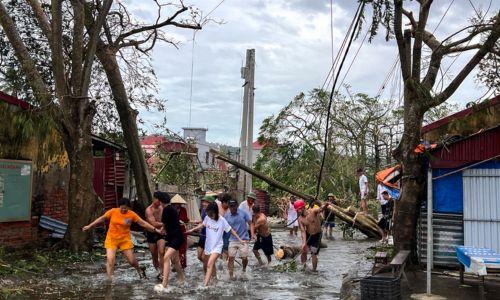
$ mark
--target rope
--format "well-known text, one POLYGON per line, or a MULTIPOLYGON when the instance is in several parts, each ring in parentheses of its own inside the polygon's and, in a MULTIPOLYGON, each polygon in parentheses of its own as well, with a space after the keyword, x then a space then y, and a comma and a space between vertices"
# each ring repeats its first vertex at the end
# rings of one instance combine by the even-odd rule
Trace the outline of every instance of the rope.
MULTIPOLYGON (((363 7, 364 9, 365 2, 361 2, 358 7, 357 12, 355 16, 356 21, 349 40, 346 50, 342 59, 337 73, 335 77, 330 95, 327 114, 325 135, 324 142, 324 148, 320 170, 318 176, 316 190, 316 194, 314 200, 317 200, 319 195, 323 171, 326 157, 329 127, 330 118, 331 114, 331 109, 333 101, 333 97, 335 92, 335 89, 340 72, 342 68, 355 35, 356 28, 358 27, 361 18, 363 7)), ((309 206, 311 207, 314 199, 310 199, 309 202, 309 206)))

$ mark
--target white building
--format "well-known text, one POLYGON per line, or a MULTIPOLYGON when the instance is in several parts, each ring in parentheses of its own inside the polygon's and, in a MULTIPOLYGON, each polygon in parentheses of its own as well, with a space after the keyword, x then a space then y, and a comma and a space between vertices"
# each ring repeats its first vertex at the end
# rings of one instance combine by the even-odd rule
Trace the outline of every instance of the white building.
POLYGON ((195 127, 183 127, 183 137, 187 142, 191 142, 195 144, 195 146, 198 150, 198 158, 202 168, 207 169, 214 168, 216 163, 213 154, 210 153, 210 148, 217 150, 219 149, 212 144, 207 142, 206 139, 206 133, 208 130, 207 128, 195 127))

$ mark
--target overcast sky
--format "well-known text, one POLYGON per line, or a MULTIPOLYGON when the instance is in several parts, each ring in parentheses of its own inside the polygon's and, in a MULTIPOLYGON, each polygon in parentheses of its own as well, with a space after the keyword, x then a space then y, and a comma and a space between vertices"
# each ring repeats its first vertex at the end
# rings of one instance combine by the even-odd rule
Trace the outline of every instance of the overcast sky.
MULTIPOLYGON (((209 23, 196 34, 193 58, 194 64, 191 126, 208 127, 207 140, 238 146, 241 124, 242 92, 243 81, 240 77, 240 69, 244 62, 246 49, 254 48, 256 53, 254 138, 256 138, 262 120, 269 115, 276 113, 298 93, 305 92, 322 85, 330 68, 332 58, 330 26, 330 0, 226 0, 210 15, 224 24, 209 23)), ((181 128, 188 125, 193 32, 185 29, 168 28, 166 33, 180 42, 179 50, 167 44, 158 44, 154 50, 153 63, 160 85, 160 97, 166 100, 167 126, 176 132, 181 132, 181 128)), ((365 42, 345 81, 352 86, 353 91, 375 96, 395 59, 397 51, 395 41, 386 42, 383 33, 370 44, 365 42)), ((468 24, 468 18, 473 16, 474 11, 468 0, 455 0, 436 32, 437 38, 442 38, 468 24)), ((333 42, 335 51, 340 45, 357 6, 354 0, 334 1, 333 8, 333 42)), ((457 91, 451 100, 461 105, 478 99, 486 90, 476 83, 473 73, 457 91)), ((429 28, 434 29, 452 0, 435 0, 429 21, 429 28)), ((135 1, 131 3, 136 17, 149 19, 154 16, 156 8, 148 1, 135 1)), ((221 0, 186 0, 184 4, 196 6, 206 14, 218 4, 221 0)), ((151 130, 149 125, 160 120, 164 114, 140 111, 141 117, 146 123, 145 129, 151 130)), ((459 57, 447 74, 453 76, 471 55, 465 54, 459 57)), ((473 1, 476 9, 487 10, 490 0, 473 1)), ((357 50, 363 35, 353 44, 347 64, 357 50)), ((500 9, 499 1, 493 1, 490 12, 500 9)), ((453 59, 447 59, 443 64, 446 69, 453 59)), ((389 98, 390 92, 388 87, 383 95, 389 98)))

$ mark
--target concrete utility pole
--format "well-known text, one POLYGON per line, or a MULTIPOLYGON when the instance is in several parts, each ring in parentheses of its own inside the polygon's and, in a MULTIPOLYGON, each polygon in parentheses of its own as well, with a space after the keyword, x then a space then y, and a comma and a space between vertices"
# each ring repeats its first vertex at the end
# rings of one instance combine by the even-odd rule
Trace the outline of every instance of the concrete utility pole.
MULTIPOLYGON (((240 157, 240 162, 245 165, 251 167, 253 166, 253 161, 252 157, 253 153, 253 125, 254 103, 254 82, 255 60, 255 49, 247 49, 246 56, 246 66, 241 69, 241 75, 245 82, 243 86, 244 90, 242 121, 240 144, 241 148, 240 157)), ((251 174, 245 173, 240 170, 240 174, 238 184, 238 189, 243 192, 243 196, 252 190, 252 178, 251 174)))

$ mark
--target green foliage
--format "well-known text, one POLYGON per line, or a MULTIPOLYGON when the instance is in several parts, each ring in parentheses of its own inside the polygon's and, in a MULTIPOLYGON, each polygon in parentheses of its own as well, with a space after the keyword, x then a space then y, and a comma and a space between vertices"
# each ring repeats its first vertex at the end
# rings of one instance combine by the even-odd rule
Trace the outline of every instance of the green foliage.
POLYGON ((0 106, 0 120, 4 121, 0 125, 0 143, 2 146, 0 149, 0 157, 14 159, 26 159, 29 157, 22 157, 24 148, 29 146, 39 148, 37 160, 39 163, 45 162, 51 155, 62 153, 62 143, 54 141, 55 125, 52 118, 42 111, 33 109, 25 110, 15 107, 1 101, 0 106), (36 145, 30 145, 31 142, 36 142, 36 145))
POLYGON ((340 221, 339 224, 338 224, 343 234, 343 239, 348 240, 352 239, 354 234, 355 229, 352 225, 342 221, 340 221))
MULTIPOLYGON (((402 113, 398 111, 392 112, 390 103, 369 97, 364 94, 349 93, 348 97, 338 94, 334 97, 326 157, 320 196, 324 197, 331 191, 341 198, 352 199, 357 193, 357 180, 354 173, 358 166, 367 166, 369 178, 384 163, 392 163, 391 150, 397 145, 402 113)), ((328 93, 317 88, 306 94, 300 93, 276 115, 268 117, 264 120, 260 129, 259 142, 265 146, 255 164, 256 169, 281 182, 303 192, 315 195, 316 184, 325 142, 324 143, 326 111, 328 106, 328 93)), ((284 195, 280 192, 272 190, 267 184, 254 177, 254 186, 269 190, 278 196, 284 195)))

